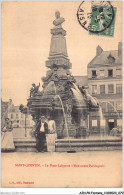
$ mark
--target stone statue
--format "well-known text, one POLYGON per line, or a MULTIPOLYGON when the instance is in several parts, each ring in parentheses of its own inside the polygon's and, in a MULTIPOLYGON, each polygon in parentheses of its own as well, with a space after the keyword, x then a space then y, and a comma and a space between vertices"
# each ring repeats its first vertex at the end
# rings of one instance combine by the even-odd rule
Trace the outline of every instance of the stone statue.
POLYGON ((53 28, 62 28, 61 24, 66 20, 64 18, 60 17, 60 12, 58 11, 56 11, 55 14, 56 19, 53 21, 53 24, 56 26, 53 28))
POLYGON ((65 108, 65 113, 69 115, 70 116, 71 116, 72 108, 70 101, 70 98, 68 102, 68 100, 65 101, 64 110, 65 108))
POLYGON ((38 86, 36 86, 33 82, 32 87, 30 90, 30 97, 32 97, 37 93, 38 93, 39 88, 40 86, 40 82, 38 86))
POLYGON ((79 89, 82 94, 85 98, 86 100, 87 98, 87 93, 84 87, 85 86, 80 87, 78 86, 79 89))
POLYGON ((86 91, 84 86, 80 87, 78 87, 86 101, 87 104, 90 110, 92 107, 99 107, 99 105, 98 101, 94 96, 93 98, 90 94, 86 93, 88 92, 86 91))

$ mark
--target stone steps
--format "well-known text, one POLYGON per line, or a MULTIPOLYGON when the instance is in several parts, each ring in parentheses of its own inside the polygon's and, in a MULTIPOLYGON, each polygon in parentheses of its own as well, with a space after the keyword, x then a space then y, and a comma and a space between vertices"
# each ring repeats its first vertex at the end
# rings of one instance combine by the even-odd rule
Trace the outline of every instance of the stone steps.
POLYGON ((66 143, 67 142, 68 144, 69 139, 71 143, 78 143, 76 142, 81 143, 88 143, 86 142, 90 143, 94 143, 95 141, 95 143, 100 142, 107 142, 107 141, 111 143, 114 142, 121 142, 122 144, 122 139, 120 138, 116 138, 112 137, 114 138, 110 137, 111 138, 108 137, 101 139, 98 135, 97 138, 92 136, 92 137, 87 138, 83 139, 81 138, 78 139, 76 138, 77 139, 73 138, 69 137, 71 138, 61 139, 56 139, 56 143, 61 142, 62 143, 66 143))
MULTIPOLYGON (((121 150, 122 148, 122 139, 120 138, 107 138, 101 139, 99 136, 98 138, 94 138, 76 139, 71 138, 67 139, 57 139, 55 143, 56 152, 66 152, 70 151, 74 152, 89 151, 98 151, 115 150, 121 150)), ((14 141, 15 147, 15 151, 18 152, 36 152, 36 142, 35 138, 15 138, 14 141)))
POLYGON ((97 140, 81 139, 68 139, 64 140, 64 139, 62 140, 56 140, 56 151, 59 152, 76 151, 74 152, 89 151, 95 151, 112 150, 121 150, 122 148, 122 140, 120 139, 115 139, 111 140, 113 139, 101 140, 97 140))
POLYGON ((36 152, 36 139, 34 138, 15 138, 14 141, 15 147, 15 151, 18 152, 36 152))

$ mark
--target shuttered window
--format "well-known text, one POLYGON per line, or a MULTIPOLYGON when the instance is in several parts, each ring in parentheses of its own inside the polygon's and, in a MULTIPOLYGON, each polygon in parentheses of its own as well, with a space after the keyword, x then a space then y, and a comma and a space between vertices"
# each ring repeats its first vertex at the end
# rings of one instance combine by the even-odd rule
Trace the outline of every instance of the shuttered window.
POLYGON ((109 84, 111 85, 108 85, 108 93, 114 93, 114 88, 113 84, 109 84))

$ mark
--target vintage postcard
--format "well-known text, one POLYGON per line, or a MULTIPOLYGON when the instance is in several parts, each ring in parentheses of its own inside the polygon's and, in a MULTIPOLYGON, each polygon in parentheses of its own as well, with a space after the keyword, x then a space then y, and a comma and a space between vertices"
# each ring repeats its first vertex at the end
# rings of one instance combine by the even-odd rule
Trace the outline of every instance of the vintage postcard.
POLYGON ((1 184, 2 188, 122 188, 122 139, 123 135, 122 112, 122 41, 123 16, 122 15, 123 5, 122 1, 1 1, 1 8, 1 87, 2 91, 1 104, 1 184))

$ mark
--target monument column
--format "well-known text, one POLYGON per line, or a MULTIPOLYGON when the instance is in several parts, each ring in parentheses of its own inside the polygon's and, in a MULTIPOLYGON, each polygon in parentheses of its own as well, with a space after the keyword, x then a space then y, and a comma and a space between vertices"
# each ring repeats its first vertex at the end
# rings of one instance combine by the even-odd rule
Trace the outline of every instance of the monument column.
POLYGON ((64 18, 60 17, 60 13, 61 12, 57 11, 55 13, 56 18, 53 22, 54 26, 51 30, 52 37, 51 38, 51 42, 49 56, 47 61, 46 62, 46 66, 51 69, 55 66, 59 68, 60 67, 65 69, 69 69, 71 68, 71 64, 68 58, 67 52, 66 41, 66 37, 65 39, 66 33, 66 31, 62 28, 62 24, 65 20, 64 18))

